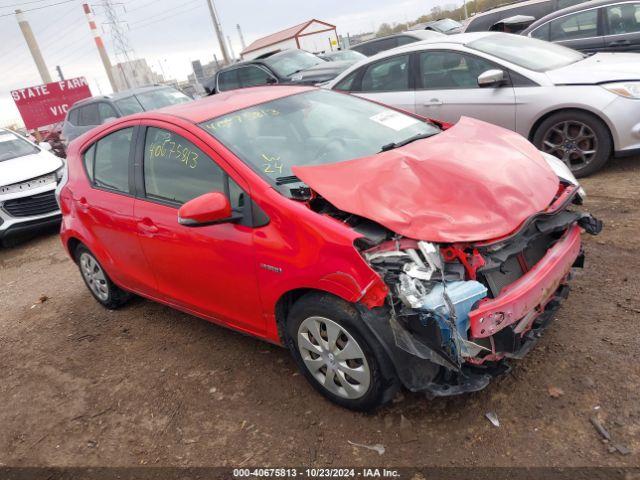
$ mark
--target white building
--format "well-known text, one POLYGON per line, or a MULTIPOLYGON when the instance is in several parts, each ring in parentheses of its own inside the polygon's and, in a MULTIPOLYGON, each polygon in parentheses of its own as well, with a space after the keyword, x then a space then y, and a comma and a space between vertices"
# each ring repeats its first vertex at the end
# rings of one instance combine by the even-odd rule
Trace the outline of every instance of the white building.
POLYGON ((288 49, 300 49, 308 51, 312 53, 319 53, 336 50, 339 48, 338 38, 335 26, 319 20, 313 19, 300 24, 258 39, 246 47, 241 53, 241 59, 248 60, 260 57, 266 54, 288 49))
POLYGON ((125 62, 118 63, 112 66, 112 70, 115 83, 116 90, 120 91, 142 86, 151 85, 163 82, 163 77, 152 70, 147 63, 146 59, 137 59, 125 62))

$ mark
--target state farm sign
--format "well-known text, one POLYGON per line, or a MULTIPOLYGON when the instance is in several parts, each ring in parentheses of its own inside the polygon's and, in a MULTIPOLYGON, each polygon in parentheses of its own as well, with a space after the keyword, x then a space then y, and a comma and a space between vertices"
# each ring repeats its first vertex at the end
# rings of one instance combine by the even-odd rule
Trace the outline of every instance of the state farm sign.
POLYGON ((36 86, 28 87, 11 91, 12 96, 24 122, 27 129, 34 129, 63 121, 68 109, 77 101, 92 96, 85 77, 79 77, 36 86))

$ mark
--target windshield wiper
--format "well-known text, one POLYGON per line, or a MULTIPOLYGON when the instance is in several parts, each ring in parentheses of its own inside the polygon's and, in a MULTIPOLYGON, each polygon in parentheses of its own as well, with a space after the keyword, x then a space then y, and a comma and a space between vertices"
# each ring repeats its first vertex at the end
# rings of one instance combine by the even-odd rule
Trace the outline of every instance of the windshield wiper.
POLYGON ((404 146, 415 141, 423 139, 428 138, 434 135, 439 132, 432 132, 428 133, 424 133, 418 134, 401 141, 397 142, 392 142, 381 147, 380 153, 404 146))
POLYGON ((275 180, 276 185, 282 185, 294 183, 303 183, 297 176, 293 175, 289 176, 277 177, 275 180))

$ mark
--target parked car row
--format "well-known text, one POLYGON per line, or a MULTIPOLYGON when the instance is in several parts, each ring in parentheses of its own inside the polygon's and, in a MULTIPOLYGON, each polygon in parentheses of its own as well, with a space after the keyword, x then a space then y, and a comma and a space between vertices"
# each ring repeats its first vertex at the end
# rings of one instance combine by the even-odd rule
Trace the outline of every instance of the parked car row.
POLYGON ((577 176, 584 176, 596 171, 606 163, 611 154, 626 156, 640 153, 640 56, 632 53, 626 54, 601 53, 591 56, 557 45, 526 37, 496 32, 479 32, 439 37, 387 51, 355 65, 328 83, 326 87, 358 95, 427 117, 454 123, 464 116, 471 116, 515 131, 531 141, 540 149, 561 158, 577 176))

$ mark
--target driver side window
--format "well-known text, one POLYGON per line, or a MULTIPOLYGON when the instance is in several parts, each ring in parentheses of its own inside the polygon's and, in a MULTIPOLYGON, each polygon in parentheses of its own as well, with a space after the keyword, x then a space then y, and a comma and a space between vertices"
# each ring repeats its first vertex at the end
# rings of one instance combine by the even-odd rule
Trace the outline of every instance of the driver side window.
POLYGON ((421 52, 419 56, 420 72, 420 80, 418 88, 427 89, 462 89, 479 88, 477 80, 480 74, 495 67, 487 61, 479 57, 448 51, 436 51, 428 52, 421 52))
POLYGON ((148 127, 146 135, 144 157, 144 183, 147 198, 181 204, 199 196, 214 191, 225 192, 226 174, 216 163, 191 142, 173 132, 153 127, 148 127))

